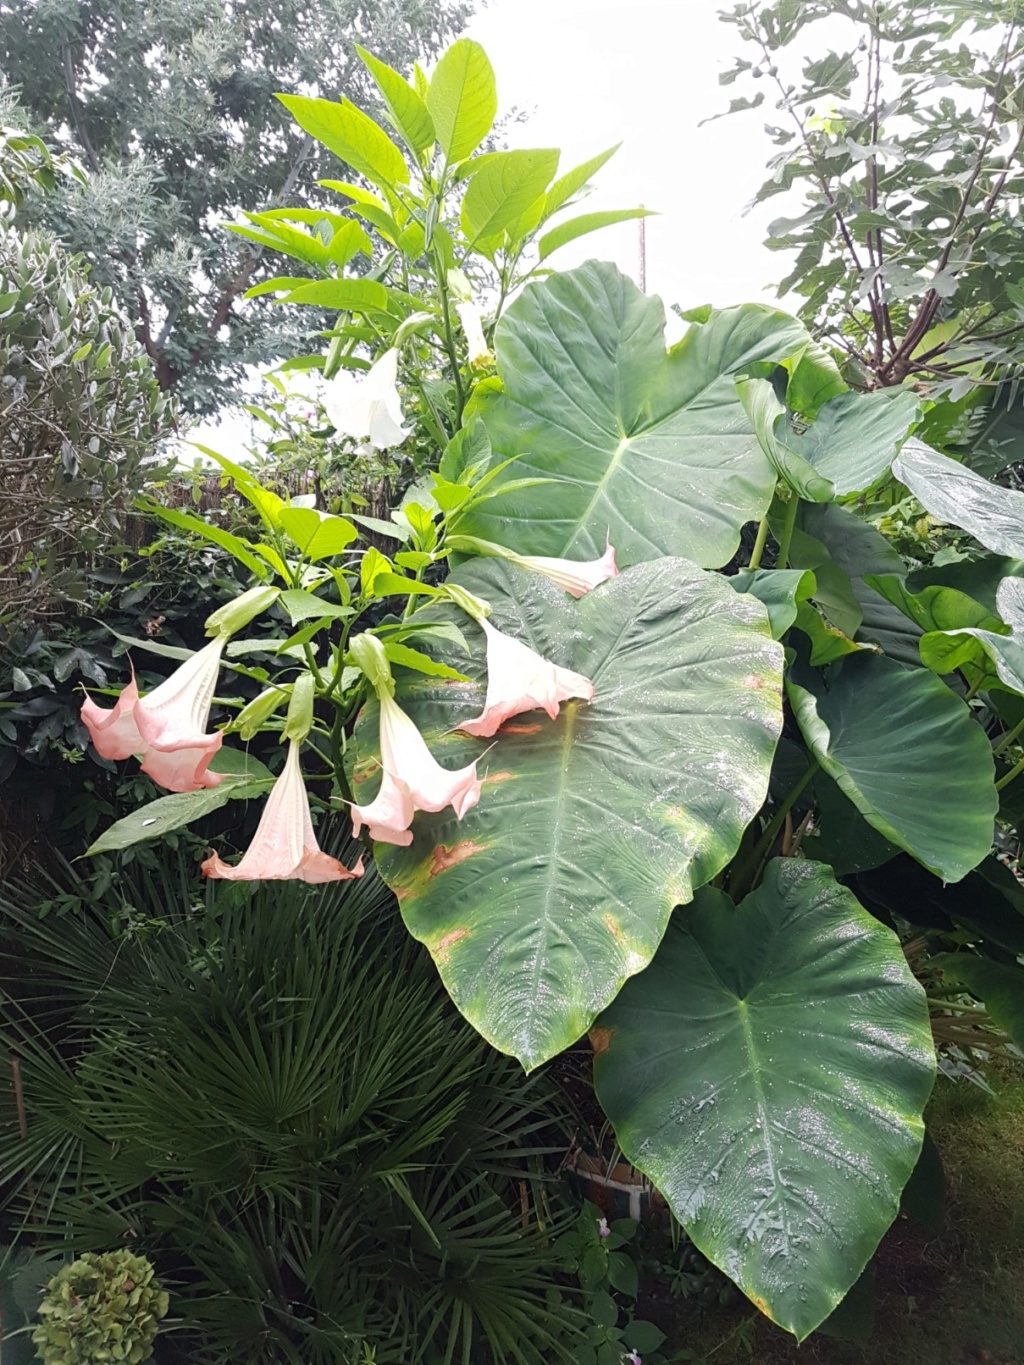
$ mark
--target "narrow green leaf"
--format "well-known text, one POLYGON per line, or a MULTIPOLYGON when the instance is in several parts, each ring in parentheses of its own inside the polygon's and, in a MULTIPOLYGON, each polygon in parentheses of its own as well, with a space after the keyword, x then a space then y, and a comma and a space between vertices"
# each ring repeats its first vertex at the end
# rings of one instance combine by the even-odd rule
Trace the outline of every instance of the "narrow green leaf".
POLYGON ((383 312, 388 310, 389 297, 387 289, 377 281, 361 279, 338 279, 308 282, 292 290, 280 303, 303 303, 341 310, 352 311, 372 310, 383 312))
POLYGON ((140 504, 145 512, 181 529, 189 531, 224 549, 261 579, 267 578, 267 566, 259 560, 252 551, 248 543, 235 536, 192 515, 163 505, 154 500, 144 499, 140 504))
POLYGON ((425 102, 417 92, 398 72, 356 43, 356 51, 370 72, 380 90, 395 126, 414 154, 420 154, 435 142, 434 125, 425 102))
POLYGON ((498 107, 497 87, 492 66, 483 48, 476 42, 465 38, 457 40, 442 56, 432 76, 426 96, 426 104, 432 118, 438 141, 449 164, 461 161, 476 149, 491 130, 498 107))
POLYGON ((544 219, 550 217, 585 187, 592 178, 611 158, 619 150, 621 142, 573 168, 554 182, 546 196, 544 206, 544 219))
POLYGON ((374 121, 347 99, 338 102, 301 96, 280 94, 276 97, 282 102, 302 128, 337 155, 340 159, 384 190, 409 181, 409 171, 400 149, 374 121))
POLYGON ((582 236, 621 222, 652 216, 655 211, 642 208, 631 209, 596 211, 567 220, 543 235, 538 242, 539 259, 543 261, 561 247, 582 236))
POLYGON ((247 799, 264 794, 269 788, 269 784, 257 784, 243 777, 227 777, 216 786, 192 792, 170 794, 142 807, 110 826, 86 851, 86 856, 121 850, 143 841, 159 838, 171 831, 188 824, 225 805, 232 799, 247 799))

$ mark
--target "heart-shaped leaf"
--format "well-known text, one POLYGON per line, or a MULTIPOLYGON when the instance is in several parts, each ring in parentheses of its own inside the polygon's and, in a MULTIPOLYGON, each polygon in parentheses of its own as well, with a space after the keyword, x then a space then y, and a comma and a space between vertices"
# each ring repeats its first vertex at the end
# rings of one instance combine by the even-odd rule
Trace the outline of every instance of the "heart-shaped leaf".
POLYGON ((787 691, 805 741, 820 764, 874 828, 946 881, 957 881, 986 857, 991 845, 998 800, 994 785, 994 767, 990 743, 968 708, 939 678, 922 669, 908 670, 884 656, 861 654, 846 659, 827 692, 819 676, 801 668, 787 678, 787 691))
MULTIPOLYGON (((629 976, 641 970, 653 955, 672 910, 727 863, 764 798, 781 720, 781 649, 771 638, 762 605, 732 591, 725 579, 679 559, 663 559, 626 571, 576 602, 544 578, 497 561, 476 561, 457 571, 453 580, 493 604, 492 623, 554 662, 593 679, 594 702, 566 702, 554 723, 540 710, 506 723, 491 745, 453 732, 482 709, 483 687, 418 678, 401 684, 398 696, 444 766, 454 769, 480 757, 485 778, 480 803, 458 823, 450 809, 438 815, 417 814, 410 848, 377 845, 378 865, 399 898, 407 927, 428 946, 457 1007, 489 1041, 533 1069, 580 1037, 629 976)), ((444 659, 475 680, 484 678, 482 633, 453 607, 438 604, 416 614, 420 620, 459 620, 471 642, 471 657, 445 646, 444 659)), ((355 774, 363 803, 376 787, 376 716, 370 711, 357 732, 361 760, 355 774)))
POLYGON ((755 378, 739 382, 739 392, 765 454, 776 471, 800 497, 815 502, 828 502, 841 496, 869 488, 891 469, 892 462, 918 414, 920 399, 906 391, 883 390, 869 395, 848 391, 833 397, 821 408, 815 421, 800 434, 793 430, 786 410, 768 380, 755 378))
POLYGON ((679 555, 711 568, 726 564, 736 550, 742 525, 765 514, 776 479, 736 395, 735 377, 753 367, 782 360, 805 344, 808 336, 799 322, 776 310, 753 304, 713 313, 705 324, 692 325, 684 340, 667 352, 664 340, 665 314, 660 300, 645 296, 611 264, 593 262, 529 286, 503 316, 496 329, 495 348, 504 388, 481 405, 496 460, 520 457, 499 476, 499 484, 528 475, 562 479, 560 484, 520 489, 470 511, 460 524, 460 532, 505 544, 517 552, 587 559, 602 553, 609 535, 623 567, 664 555, 679 555))
POLYGON ((677 912, 652 965, 626 986, 594 1030, 596 1087, 624 1154, 654 1181, 698 1248, 779 1325, 803 1339, 826 1318, 852 1286, 898 1211, 900 1193, 915 1165, 924 1133, 922 1113, 933 1083, 935 1062, 926 1002, 894 934, 867 913, 822 864, 780 858, 769 864, 762 885, 735 909, 724 893, 705 887, 685 912, 677 912))

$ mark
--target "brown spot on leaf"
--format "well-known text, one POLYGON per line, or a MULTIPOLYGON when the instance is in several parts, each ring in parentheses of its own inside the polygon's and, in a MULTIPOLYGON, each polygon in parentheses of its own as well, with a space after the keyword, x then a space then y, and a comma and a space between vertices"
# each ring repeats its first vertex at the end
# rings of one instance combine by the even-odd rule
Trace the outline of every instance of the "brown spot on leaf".
POLYGON ((539 733, 543 727, 538 723, 528 725, 520 724, 506 724, 501 727, 501 734, 531 735, 539 733))
POLYGON ((616 938, 620 938, 622 933, 621 928, 614 916, 607 912, 604 917, 604 923, 612 935, 616 938))
POLYGON ((743 679, 744 685, 752 690, 761 690, 764 686, 764 680, 760 675, 750 674, 743 679))
POLYGON ((476 854, 485 851, 488 846, 479 844, 471 840, 463 840, 451 846, 439 845, 433 851, 428 877, 437 876, 476 854))
POLYGON ((771 1310, 765 1299, 759 1295, 749 1294, 748 1296, 753 1304, 771 1321, 774 1322, 774 1318, 771 1310))
POLYGON ((470 930, 462 928, 450 931, 439 941, 432 951, 434 958, 441 962, 446 962, 449 956, 451 947, 469 935, 470 930))
POLYGON ((514 780, 515 774, 509 771, 502 771, 495 773, 489 773, 481 779, 482 785, 496 784, 510 780, 514 780))
POLYGON ((613 1029, 604 1027, 593 1027, 589 1032, 589 1038, 595 1056, 605 1051, 609 1047, 614 1031, 613 1029))

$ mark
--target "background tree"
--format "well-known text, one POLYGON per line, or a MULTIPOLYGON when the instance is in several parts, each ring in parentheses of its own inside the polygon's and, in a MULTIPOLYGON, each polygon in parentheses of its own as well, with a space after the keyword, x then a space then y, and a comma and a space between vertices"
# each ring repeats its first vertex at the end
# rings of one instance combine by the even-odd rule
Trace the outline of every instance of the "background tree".
POLYGON ((110 291, 96 286, 80 258, 72 257, 47 230, 23 231, 13 213, 41 190, 51 190, 73 167, 20 127, 16 107, 0 102, 0 346, 0 640, 24 615, 53 610, 63 594, 77 595, 83 559, 121 533, 124 514, 145 482, 145 463, 174 424, 173 405, 158 390, 148 361, 110 291))
POLYGON ((212 411, 236 388, 246 366, 295 350, 295 316, 240 306, 244 290, 275 270, 262 251, 224 232, 220 224, 246 210, 317 194, 316 178, 338 173, 337 159, 299 131, 273 95, 279 91, 336 97, 341 90, 358 98, 369 80, 353 44, 368 42, 392 66, 408 69, 416 57, 431 58, 464 24, 472 8, 466 0, 286 0, 271 5, 213 0, 178 0, 174 5, 108 0, 1 0, 0 5, 0 65, 35 121, 78 155, 90 173, 89 186, 52 201, 47 216, 68 246, 87 255, 98 283, 111 285, 128 311, 164 389, 177 389, 187 408, 212 411))
POLYGON ((722 75, 722 84, 740 82, 750 90, 731 103, 730 112, 774 105, 780 117, 765 128, 779 150, 754 203, 782 194, 800 196, 800 213, 771 222, 767 245, 797 255, 779 290, 804 296, 800 315, 816 334, 843 354, 846 379, 869 389, 913 383, 936 403, 921 434, 935 445, 981 447, 990 467, 1020 457, 1013 435, 1015 383, 1024 355, 1024 254, 1018 218, 1024 182, 1024 13, 1018 1, 881 3, 870 0, 777 0, 739 5, 722 16, 755 51, 722 75), (820 34, 822 55, 812 55, 820 34))

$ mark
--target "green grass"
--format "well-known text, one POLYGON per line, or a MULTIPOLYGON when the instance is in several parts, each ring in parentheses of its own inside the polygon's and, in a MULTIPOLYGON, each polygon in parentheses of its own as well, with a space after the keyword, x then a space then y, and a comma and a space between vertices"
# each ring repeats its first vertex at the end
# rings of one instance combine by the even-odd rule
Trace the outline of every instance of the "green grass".
POLYGON ((926 1234, 901 1217, 884 1241, 876 1258, 875 1328, 869 1342, 863 1347, 815 1333, 802 1347, 746 1305, 699 1312, 692 1304, 680 1303, 673 1347, 690 1351, 694 1361, 711 1365, 936 1365, 1024 1365, 1024 1072, 1018 1071, 997 1081, 997 1093, 992 1098, 968 1083, 940 1079, 928 1110, 929 1128, 942 1156, 947 1183, 944 1225, 938 1233, 926 1234))

